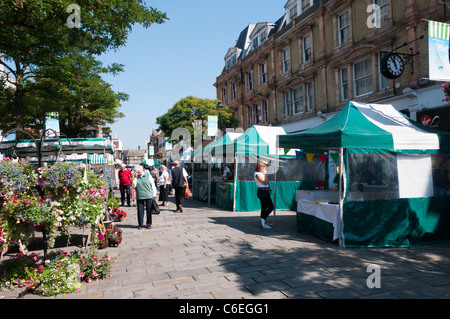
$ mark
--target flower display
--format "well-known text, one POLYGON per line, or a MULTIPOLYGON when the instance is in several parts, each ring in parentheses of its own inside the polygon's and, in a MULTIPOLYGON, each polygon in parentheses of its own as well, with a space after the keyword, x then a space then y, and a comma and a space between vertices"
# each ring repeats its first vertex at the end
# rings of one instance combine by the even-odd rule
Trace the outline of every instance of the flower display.
POLYGON ((108 215, 112 221, 120 222, 121 221, 127 216, 126 212, 122 210, 117 207, 115 207, 109 211, 108 214, 108 215))
POLYGON ((99 255, 95 252, 86 255, 76 251, 69 253, 59 251, 51 253, 48 260, 45 261, 45 265, 39 264, 40 260, 36 254, 27 255, 20 253, 0 267, 0 290, 13 290, 17 288, 28 288, 30 292, 47 296, 52 296, 60 294, 76 293, 80 291, 83 281, 90 282, 110 277, 114 260, 107 254, 99 255))
MULTIPOLYGON (((92 172, 69 162, 59 162, 50 167, 34 169, 31 165, 4 160, 0 162, 0 245, 2 256, 9 245, 20 241, 21 247, 39 231, 45 232, 44 241, 44 258, 46 254, 46 249, 54 246, 55 239, 58 234, 70 236, 69 230, 74 227, 89 227, 94 235, 106 211, 108 198, 103 182, 92 172)), ((81 288, 81 280, 90 281, 104 278, 109 275, 112 267, 112 259, 106 254, 100 257, 97 253, 98 242, 102 241, 108 245, 108 238, 115 235, 115 229, 94 236, 87 256, 76 252, 71 254, 63 253, 50 254, 44 264, 38 264, 37 254, 27 255, 20 253, 12 260, 5 262, 0 269, 0 289, 12 289, 24 287, 33 292, 48 296, 52 295, 76 292, 81 288)))
POLYGON ((445 82, 442 86, 444 90, 445 98, 441 101, 445 102, 450 103, 450 87, 449 83, 445 82))

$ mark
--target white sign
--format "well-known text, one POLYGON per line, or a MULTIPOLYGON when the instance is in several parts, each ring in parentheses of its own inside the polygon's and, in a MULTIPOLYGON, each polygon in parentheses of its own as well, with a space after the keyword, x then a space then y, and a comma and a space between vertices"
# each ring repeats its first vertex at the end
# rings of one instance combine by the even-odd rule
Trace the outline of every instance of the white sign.
POLYGON ((208 116, 208 136, 217 136, 218 134, 218 116, 208 116))
POLYGON ((450 33, 450 24, 433 21, 429 21, 429 76, 430 80, 437 81, 450 81, 450 49, 449 45, 450 33))

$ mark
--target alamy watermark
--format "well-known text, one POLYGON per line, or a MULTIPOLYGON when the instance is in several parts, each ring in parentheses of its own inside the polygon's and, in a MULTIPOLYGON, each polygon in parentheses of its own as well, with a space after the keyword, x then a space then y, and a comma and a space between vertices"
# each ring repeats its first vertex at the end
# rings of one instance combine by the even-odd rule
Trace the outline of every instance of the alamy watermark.
POLYGON ((71 4, 66 8, 66 12, 71 13, 68 17, 66 21, 66 25, 70 28, 81 28, 81 9, 79 5, 75 4, 71 4))
POLYGON ((367 268, 367 273, 371 273, 368 277, 366 281, 366 284, 369 289, 377 288, 381 288, 381 269, 379 265, 374 264, 370 264, 367 268))

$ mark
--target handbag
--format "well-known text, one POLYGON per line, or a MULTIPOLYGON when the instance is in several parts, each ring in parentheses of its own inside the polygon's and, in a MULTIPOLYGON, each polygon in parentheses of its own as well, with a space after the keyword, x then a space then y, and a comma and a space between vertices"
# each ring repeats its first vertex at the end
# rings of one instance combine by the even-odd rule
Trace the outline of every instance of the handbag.
POLYGON ((192 194, 189 188, 187 187, 186 186, 185 197, 186 198, 188 198, 192 196, 192 194))
POLYGON ((158 215, 160 214, 160 210, 158 205, 156 201, 157 200, 152 200, 151 211, 152 214, 158 215))

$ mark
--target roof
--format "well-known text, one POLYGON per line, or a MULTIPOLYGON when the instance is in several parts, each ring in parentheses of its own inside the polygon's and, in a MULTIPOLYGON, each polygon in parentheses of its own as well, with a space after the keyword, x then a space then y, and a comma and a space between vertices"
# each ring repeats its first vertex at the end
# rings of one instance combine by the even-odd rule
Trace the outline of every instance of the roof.
POLYGON ((383 150, 438 150, 444 148, 449 148, 450 134, 440 131, 427 128, 416 122, 406 117, 389 104, 368 104, 353 102, 349 102, 342 110, 329 120, 318 126, 300 133, 279 137, 279 146, 285 148, 338 148, 376 149, 383 150))

